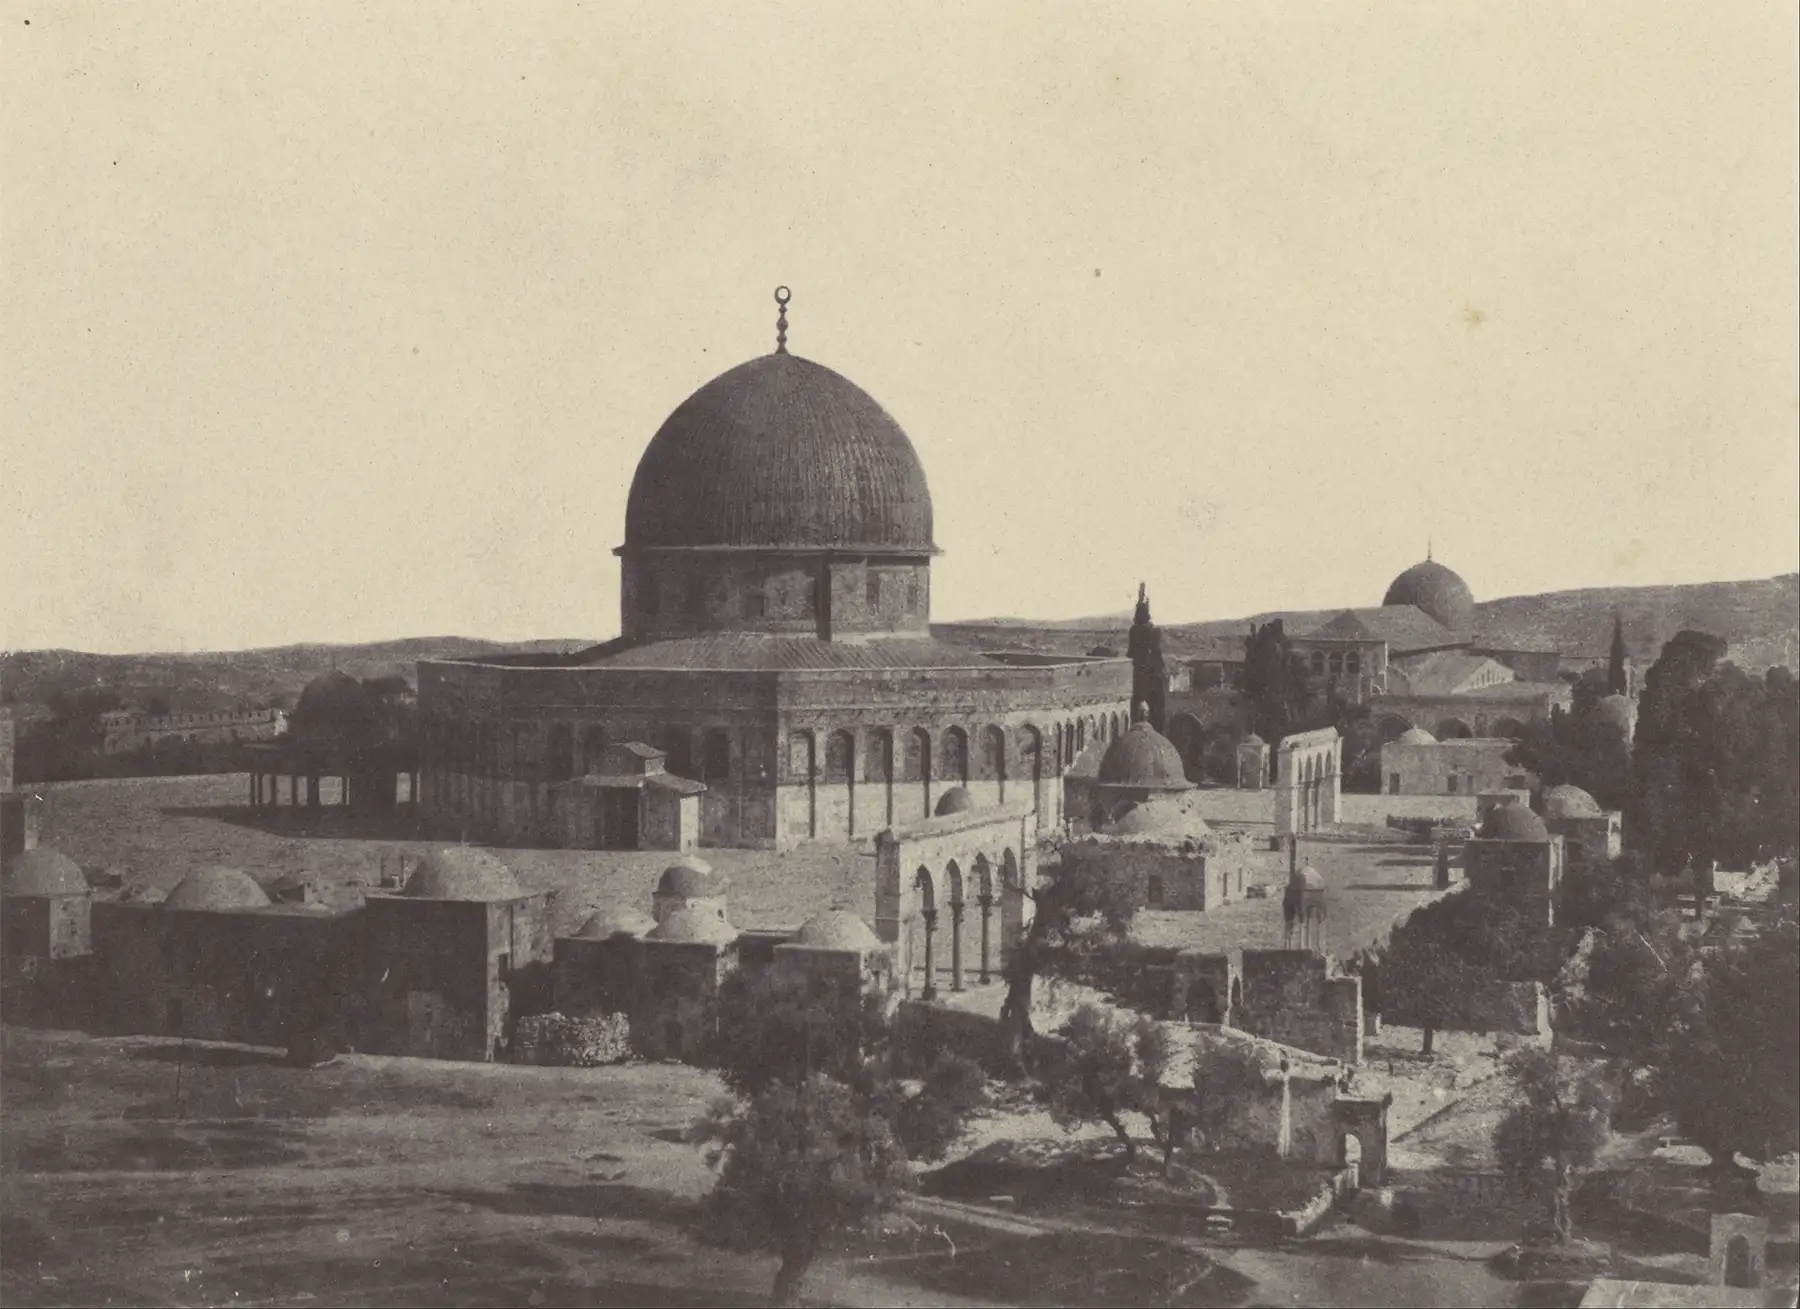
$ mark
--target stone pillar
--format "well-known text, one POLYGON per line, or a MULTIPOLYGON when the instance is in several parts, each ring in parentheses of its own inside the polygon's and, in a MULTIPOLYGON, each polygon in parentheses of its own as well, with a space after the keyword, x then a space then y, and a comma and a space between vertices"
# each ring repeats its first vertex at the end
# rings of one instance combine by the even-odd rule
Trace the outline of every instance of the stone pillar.
POLYGON ((934 971, 934 953, 933 949, 937 915, 935 909, 925 909, 920 912, 924 927, 923 965, 924 969, 924 982, 921 992, 921 999, 928 1001, 935 999, 937 994, 934 971))
POLYGON ((963 971, 961 950, 962 946, 962 928, 964 917, 964 902, 959 898, 950 903, 952 935, 951 953, 952 991, 959 992, 964 991, 963 971))
POLYGON ((980 909, 980 961, 979 982, 985 985, 991 981, 990 962, 990 919, 995 897, 988 893, 983 893, 978 896, 978 902, 980 909))

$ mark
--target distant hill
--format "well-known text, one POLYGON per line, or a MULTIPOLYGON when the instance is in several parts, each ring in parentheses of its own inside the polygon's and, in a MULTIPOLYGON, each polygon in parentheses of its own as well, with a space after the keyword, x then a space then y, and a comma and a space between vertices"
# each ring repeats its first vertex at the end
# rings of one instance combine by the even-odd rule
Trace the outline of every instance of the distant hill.
MULTIPOLYGON (((1477 628, 1483 641, 1511 647, 1556 649, 1571 654, 1603 654, 1609 646, 1614 612, 1621 613, 1628 649, 1640 668, 1653 663, 1665 642, 1685 627, 1705 631, 1729 642, 1728 658, 1748 669, 1760 670, 1777 663, 1800 668, 1800 573, 1770 579, 1671 586, 1584 589, 1496 599, 1476 605, 1477 628)), ((1123 651, 1129 614, 1045 623, 1000 619, 932 625, 939 639, 976 647, 1024 649, 1042 653, 1079 654, 1101 644, 1123 651)), ((1297 631, 1326 621, 1348 606, 1312 611, 1269 612, 1243 618, 1163 626, 1165 651, 1177 657, 1194 657, 1208 648, 1241 643, 1251 623, 1284 616, 1297 631)))
POLYGON ((117 692, 128 706, 143 706, 153 699, 166 700, 172 712, 205 712, 291 703, 308 680, 335 667, 360 679, 399 674, 416 681, 415 664, 421 659, 578 649, 594 643, 588 639, 548 640, 508 644, 461 637, 425 637, 352 645, 304 644, 230 652, 106 655, 64 650, 9 652, 0 656, 0 694, 22 720, 40 715, 54 692, 70 694, 82 689, 102 688, 117 692))

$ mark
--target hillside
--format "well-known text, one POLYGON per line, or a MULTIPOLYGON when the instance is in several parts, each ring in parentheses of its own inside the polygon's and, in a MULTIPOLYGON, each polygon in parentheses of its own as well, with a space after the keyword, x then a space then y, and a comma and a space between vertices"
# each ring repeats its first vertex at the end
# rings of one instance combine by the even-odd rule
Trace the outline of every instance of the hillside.
MULTIPOLYGON (((1555 648, 1571 654, 1606 652, 1615 611, 1621 615, 1628 648, 1641 668, 1654 661, 1666 641, 1685 627, 1709 632, 1729 642, 1729 659, 1756 671, 1777 663, 1800 667, 1800 573, 1770 579, 1671 586, 1584 589, 1496 599, 1476 605, 1478 631, 1485 642, 1520 648, 1555 648)), ((1008 618, 933 625, 939 638, 976 647, 1008 647, 1048 653, 1083 653, 1100 643, 1123 651, 1128 616, 1034 624, 1008 618)), ((1211 646, 1240 644, 1251 623, 1282 616, 1295 631, 1325 622, 1342 609, 1270 612, 1243 618, 1163 626, 1165 651, 1177 657, 1198 655, 1211 646)))
POLYGON ((69 694, 84 688, 104 688, 118 693, 128 705, 141 706, 154 696, 166 701, 173 712, 201 712, 290 703, 308 680, 335 667, 361 679, 399 674, 414 682, 418 659, 468 656, 500 652, 553 651, 581 648, 592 641, 569 639, 507 644, 460 637, 426 637, 353 645, 304 644, 230 652, 103 655, 64 650, 10 652, 0 656, 0 694, 21 718, 28 719, 41 713, 54 692, 69 694))

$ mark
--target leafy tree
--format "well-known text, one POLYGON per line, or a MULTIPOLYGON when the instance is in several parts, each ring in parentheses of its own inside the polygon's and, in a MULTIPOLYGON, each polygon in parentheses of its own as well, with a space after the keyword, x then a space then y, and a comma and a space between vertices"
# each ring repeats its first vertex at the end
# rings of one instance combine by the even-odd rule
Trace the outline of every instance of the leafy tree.
POLYGON ((1159 732, 1164 731, 1167 676, 1160 631, 1152 621, 1145 587, 1141 582, 1133 622, 1128 634, 1127 651, 1133 666, 1133 705, 1147 705, 1149 722, 1159 732))
POLYGON ((1616 612, 1608 663, 1606 689, 1608 694, 1626 695, 1629 689, 1627 670, 1628 654, 1623 634, 1621 616, 1616 612))
POLYGON ((900 1202, 911 1183, 905 1154, 885 1117, 869 1112, 868 1100, 842 1083, 814 1073, 796 1087, 776 1080, 742 1104, 717 1108, 700 1133, 715 1145, 709 1157, 720 1177, 705 1201, 703 1234, 714 1242, 770 1251, 780 1257, 770 1303, 796 1305, 800 1282, 833 1237, 861 1232, 900 1202))
POLYGON ((1567 1243, 1572 1237, 1572 1199, 1575 1174, 1592 1164, 1609 1135, 1615 1092, 1601 1072, 1549 1051, 1528 1049, 1515 1056, 1512 1069, 1521 1098, 1495 1128, 1493 1144, 1501 1165, 1524 1183, 1534 1182, 1547 1162, 1552 1175, 1549 1202, 1550 1232, 1555 1243, 1567 1243))
POLYGON ((1061 865, 1047 881, 1024 892, 1034 901, 1034 915, 1003 971, 1007 985, 999 1019, 1015 1058, 1022 1061, 1029 1056, 1031 1038, 1035 1035, 1030 1015, 1035 980, 1040 974, 1049 973, 1074 978, 1092 968, 1094 955, 1127 948, 1130 923, 1137 906, 1129 888, 1090 865, 1061 865))
POLYGON ((1153 1134, 1168 1149, 1158 1114, 1159 1087, 1171 1056, 1169 1037, 1162 1025, 1144 1016, 1129 1020, 1092 1004, 1079 1007, 1063 1030, 1048 1069, 1041 1076, 1041 1083, 1052 1117, 1069 1131, 1086 1122, 1102 1122, 1113 1130, 1123 1145, 1127 1167, 1136 1161, 1137 1148, 1122 1120, 1125 1112, 1143 1113, 1150 1121, 1153 1134))
POLYGON ((1720 665, 1726 643, 1704 633, 1684 631, 1667 643, 1647 674, 1640 704, 1626 815, 1626 839, 1647 854, 1657 872, 1674 873, 1690 867, 1707 872, 1715 861, 1735 863, 1793 853, 1800 838, 1800 692, 1787 669, 1772 669, 1760 680, 1729 664, 1720 665))
POLYGON ((1290 652, 1281 620, 1277 619, 1253 628, 1247 643, 1243 687, 1249 702, 1252 729, 1273 747, 1288 733, 1296 691, 1294 686, 1295 662, 1290 652))
POLYGON ((1534 773, 1544 789, 1566 784, 1577 786, 1591 794, 1603 809, 1614 810, 1624 807, 1630 786, 1630 743, 1600 711, 1598 689, 1584 681, 1573 687, 1570 710, 1553 709, 1548 723, 1532 723, 1517 744, 1506 754, 1506 762, 1534 773))
POLYGON ((719 987, 714 1060, 728 1089, 739 1096, 754 1097, 777 1080, 796 1087, 816 1073, 868 1090, 870 1082, 869 1064, 885 1051, 891 1031, 879 996, 846 987, 835 987, 801 972, 771 968, 730 974, 719 987))
POLYGON ((1399 1015, 1422 1028, 1422 1052, 1429 1057, 1433 1052, 1436 1031, 1461 1025, 1465 1017, 1469 994, 1479 982, 1475 970, 1450 944, 1423 931, 1397 932, 1381 959, 1384 1013, 1399 1015))
POLYGON ((1664 1085, 1684 1134, 1707 1150, 1722 1173, 1736 1174, 1735 1155, 1763 1161, 1800 1149, 1800 1091, 1793 1072, 1800 1063, 1800 934, 1790 918, 1765 929, 1755 940, 1730 946, 1706 964, 1694 1020, 1674 1035, 1662 1069, 1664 1085))

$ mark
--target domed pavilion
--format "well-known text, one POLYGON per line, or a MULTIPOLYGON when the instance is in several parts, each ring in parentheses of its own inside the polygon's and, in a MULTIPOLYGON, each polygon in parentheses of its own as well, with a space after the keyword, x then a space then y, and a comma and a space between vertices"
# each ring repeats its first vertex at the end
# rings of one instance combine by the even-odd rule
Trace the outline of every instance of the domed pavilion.
POLYGON ((417 751, 410 732, 410 689, 400 677, 365 682, 335 668, 308 681, 298 697, 285 735, 244 746, 250 770, 250 801, 253 807, 275 808, 281 805, 284 778, 288 807, 317 809, 323 801, 322 780, 337 777, 339 803, 361 809, 390 810, 401 800, 400 778, 406 778, 405 797, 418 798, 417 751))
POLYGON ((612 848, 637 846, 642 829, 629 800, 589 801, 604 788, 567 785, 604 767, 609 751, 629 742, 661 754, 664 775, 700 786, 697 844, 767 848, 861 840, 883 829, 930 819, 945 791, 963 786, 980 808, 1030 806, 1047 828, 1061 821, 1059 780, 1080 747, 1126 728, 1131 666, 1121 659, 989 654, 935 640, 929 622, 935 539, 931 492, 919 454, 895 417, 850 379, 786 349, 786 290, 775 351, 719 374, 678 405, 651 439, 631 480, 620 558, 620 637, 574 654, 420 663, 423 813, 437 828, 500 843, 612 848))

